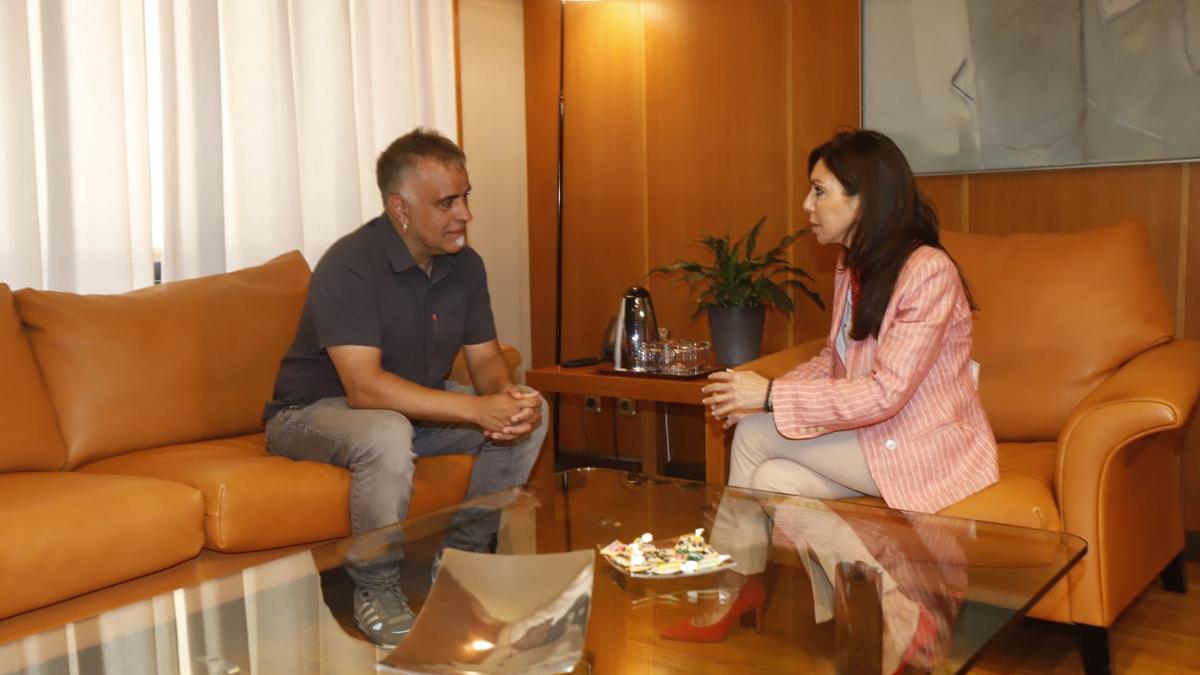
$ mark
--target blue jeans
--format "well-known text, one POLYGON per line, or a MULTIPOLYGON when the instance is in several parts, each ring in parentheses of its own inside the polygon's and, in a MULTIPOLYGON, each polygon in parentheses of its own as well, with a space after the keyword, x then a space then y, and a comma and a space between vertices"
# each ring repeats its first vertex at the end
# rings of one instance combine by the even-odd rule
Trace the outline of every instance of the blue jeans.
MULTIPOLYGON (((466 500, 526 483, 547 431, 544 421, 527 436, 507 443, 489 441, 479 427, 470 425, 412 421, 396 411, 349 408, 344 397, 321 399, 307 406, 282 410, 266 423, 268 451, 281 457, 328 463, 346 468, 351 472, 350 513, 353 534, 358 535, 405 520, 411 498, 414 458, 450 454, 476 454, 466 500)), ((446 537, 446 546, 483 551, 499 525, 499 513, 470 509, 457 516, 446 537)), ((373 577, 398 575, 398 565, 375 559, 373 577)), ((447 391, 475 395, 474 389, 448 381, 447 391)), ((542 418, 547 419, 547 405, 542 403, 542 418)), ((401 556, 399 546, 394 546, 394 556, 401 556)))

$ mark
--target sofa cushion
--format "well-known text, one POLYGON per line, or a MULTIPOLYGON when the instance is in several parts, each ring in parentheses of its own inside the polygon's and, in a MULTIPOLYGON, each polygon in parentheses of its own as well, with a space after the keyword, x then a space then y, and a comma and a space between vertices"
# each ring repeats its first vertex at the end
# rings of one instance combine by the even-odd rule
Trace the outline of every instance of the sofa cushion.
POLYGON ((942 510, 940 514, 1041 529, 1060 530, 1062 526, 1053 486, 1055 462, 1057 447, 1054 442, 1034 443, 1000 443, 998 449, 1000 481, 942 510))
POLYGON ((59 470, 65 462, 66 452, 57 425, 49 397, 29 344, 21 328, 10 289, 6 284, 0 283, 0 364, 4 364, 0 372, 0 472, 47 470, 59 470))
MULTIPOLYGON (((1053 483, 1057 445, 1053 442, 1034 443, 999 443, 998 448, 1000 478, 998 482, 938 512, 942 515, 1040 529, 1059 531, 1062 527, 1060 514, 1054 494, 1053 483)), ((997 565, 1020 565, 1019 560, 1028 556, 1028 549, 1006 552, 1002 549, 984 552, 976 545, 972 561, 989 561, 997 565)), ((885 506, 884 500, 874 497, 862 497, 845 500, 851 502, 881 507, 885 506)), ((1028 559, 1025 563, 1034 563, 1035 559, 1028 559)))
MULTIPOLYGON (((240 437, 184 444, 123 454, 80 467, 82 472, 144 476, 167 479, 195 487, 204 494, 206 547, 227 552, 248 551, 349 536, 349 473, 336 466, 272 456, 266 452, 263 433, 240 437)), ((448 455, 418 460, 410 517, 458 503, 465 494, 474 457, 463 455, 448 455)))
POLYGON ((25 289, 16 294, 17 307, 49 390, 67 449, 67 468, 130 451, 259 431, 262 407, 271 394, 279 362, 292 339, 307 290, 309 268, 299 252, 292 252, 262 265, 240 271, 161 285, 118 295, 82 295, 25 289))
POLYGON ((197 490, 178 483, 145 478, 50 472, 23 472, 0 475, 0 540, 6 543, 0 550, 0 617, 12 615, 159 570, 196 556, 203 544, 203 500, 197 490))
POLYGON ((1055 439, 1070 411, 1089 393, 1122 364, 1152 346, 1171 340, 1173 324, 1153 258, 1146 226, 1126 220, 1113 226, 1067 234, 1017 234, 1000 237, 943 232, 943 243, 961 267, 980 310, 975 313, 973 357, 981 363, 980 394, 998 440, 1043 441, 1055 439))

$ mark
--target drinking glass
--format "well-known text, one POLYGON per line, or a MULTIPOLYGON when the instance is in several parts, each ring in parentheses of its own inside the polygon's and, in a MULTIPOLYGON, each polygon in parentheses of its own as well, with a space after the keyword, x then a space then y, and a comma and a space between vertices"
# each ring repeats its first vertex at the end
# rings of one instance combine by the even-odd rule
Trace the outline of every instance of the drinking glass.
POLYGON ((631 370, 638 372, 659 372, 662 370, 664 361, 664 343, 658 342, 646 342, 638 344, 634 354, 634 359, 631 370))
POLYGON ((700 364, 698 343, 692 340, 672 339, 664 343, 664 372, 675 375, 693 375, 699 372, 700 364))

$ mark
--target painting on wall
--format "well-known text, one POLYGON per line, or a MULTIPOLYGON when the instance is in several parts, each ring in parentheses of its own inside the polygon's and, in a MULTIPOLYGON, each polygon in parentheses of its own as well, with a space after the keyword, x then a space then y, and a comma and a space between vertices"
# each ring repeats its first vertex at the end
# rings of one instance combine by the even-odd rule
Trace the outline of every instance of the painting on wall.
POLYGON ((879 130, 895 139, 919 174, 1159 161, 1181 161, 1200 157, 1200 0, 862 0, 862 126, 879 130))

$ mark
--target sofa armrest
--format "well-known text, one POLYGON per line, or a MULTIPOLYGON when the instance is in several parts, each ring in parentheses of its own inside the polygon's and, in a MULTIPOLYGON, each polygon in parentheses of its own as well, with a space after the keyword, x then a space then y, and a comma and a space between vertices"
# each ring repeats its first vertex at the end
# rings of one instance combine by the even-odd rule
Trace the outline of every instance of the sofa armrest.
POLYGON ((1088 543, 1088 553, 1072 573, 1071 616, 1075 622, 1107 627, 1185 546, 1178 469, 1179 430, 1187 421, 1200 393, 1200 342, 1179 339, 1146 351, 1125 364, 1077 406, 1059 434, 1055 484, 1064 531, 1083 537, 1088 543))
POLYGON ((734 370, 751 371, 767 377, 777 377, 781 376, 819 353, 827 341, 827 337, 820 337, 739 365, 734 370))
POLYGON ((1115 450, 1141 437, 1182 427, 1187 421, 1200 395, 1200 342, 1192 340, 1175 340, 1164 345, 1150 349, 1126 363, 1079 404, 1068 417, 1058 438, 1058 454, 1055 478, 1055 487, 1065 517, 1074 487, 1096 482, 1106 462, 1115 450))
MULTIPOLYGON (((453 362, 451 374, 448 379, 464 385, 471 385, 471 378, 461 349, 456 355, 453 362)), ((514 380, 519 382, 518 371, 522 361, 522 357, 517 349, 507 344, 500 344, 501 350, 507 362, 514 380)))

